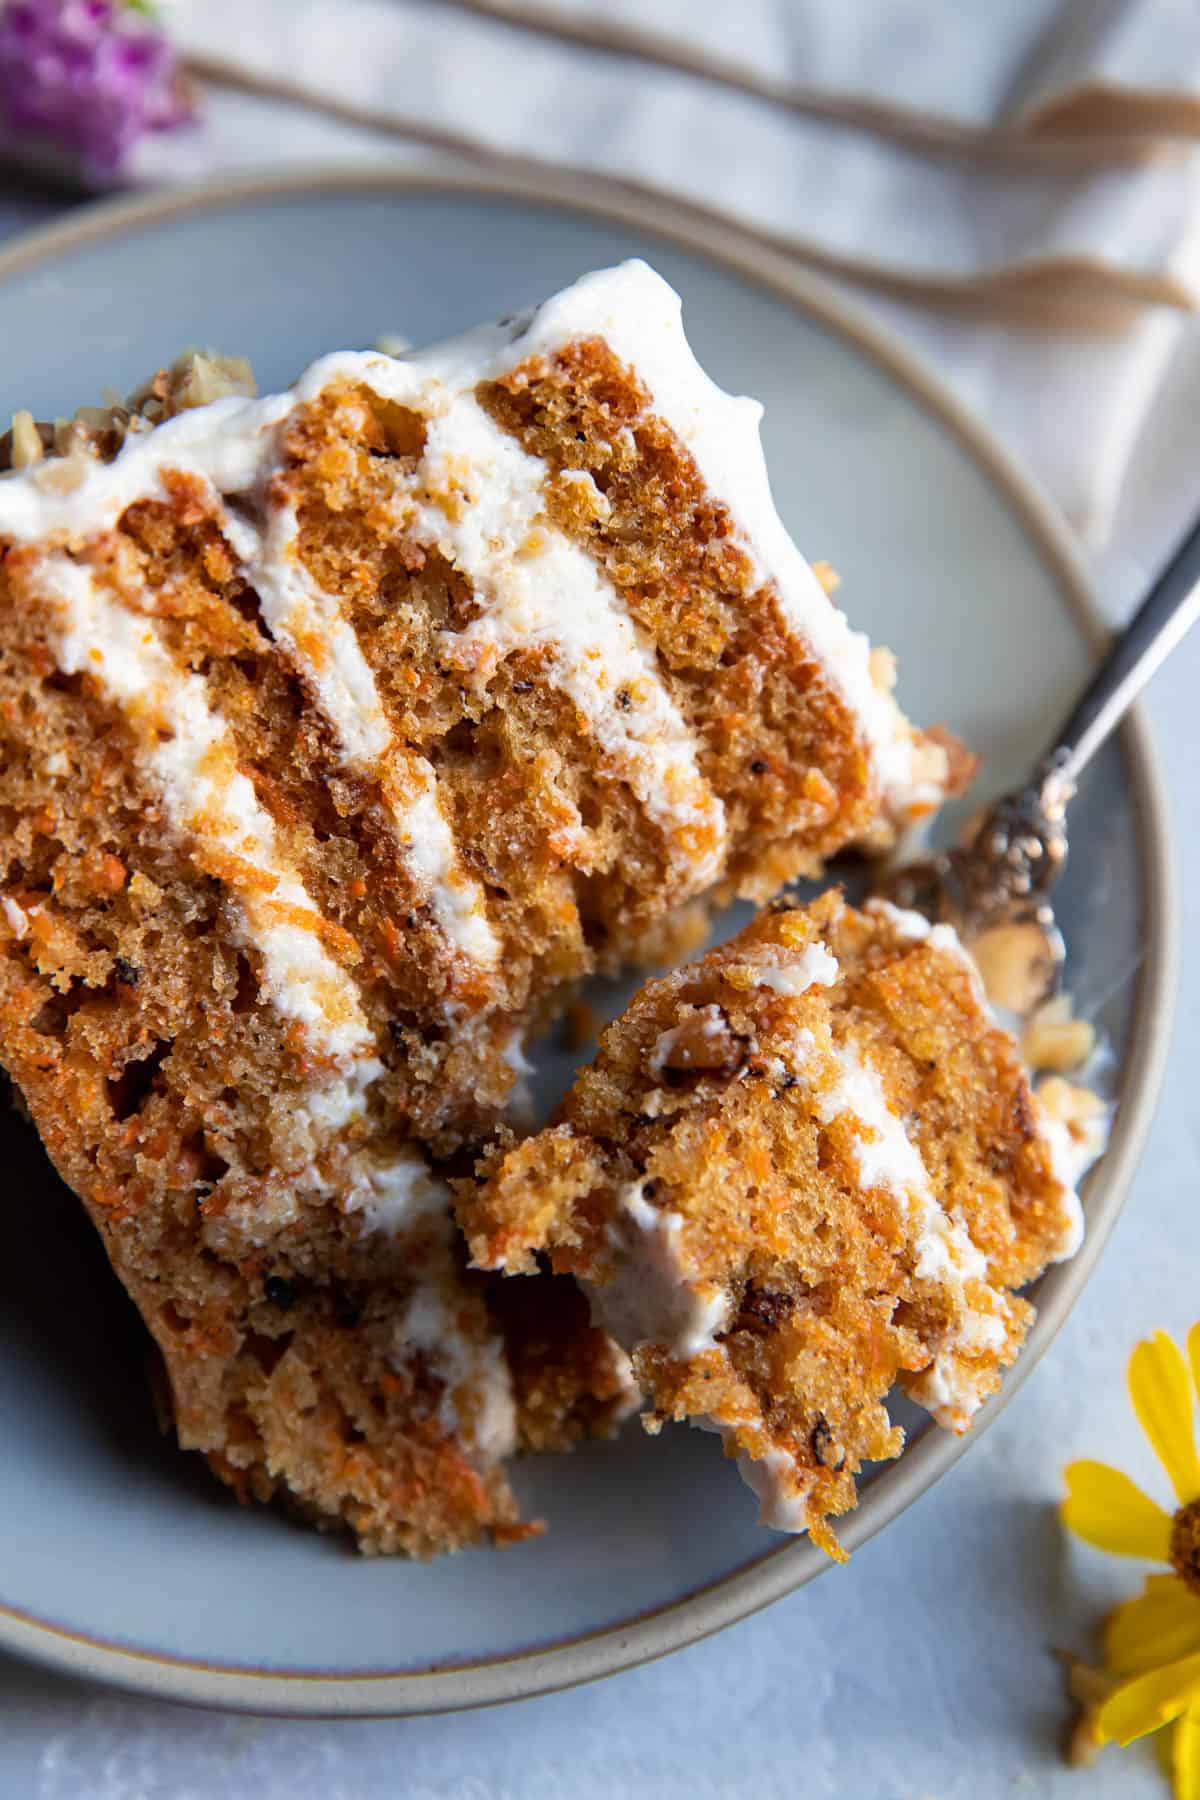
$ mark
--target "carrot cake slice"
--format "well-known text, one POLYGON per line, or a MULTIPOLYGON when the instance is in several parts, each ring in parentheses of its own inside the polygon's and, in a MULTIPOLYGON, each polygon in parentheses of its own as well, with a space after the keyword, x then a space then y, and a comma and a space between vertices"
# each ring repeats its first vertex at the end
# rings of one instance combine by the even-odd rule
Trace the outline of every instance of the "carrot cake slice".
POLYGON ((460 1183, 460 1215, 477 1265, 521 1275, 543 1259, 583 1283, 596 1321, 629 1353, 649 1403, 648 1429, 682 1418, 717 1432, 762 1504, 762 1522, 784 1531, 806 1530, 833 1556, 841 1555, 829 1521, 855 1504, 855 1475, 866 1460, 896 1456, 903 1442, 884 1401, 897 1383, 948 1429, 963 1431, 1019 1349, 1032 1309, 1015 1291, 1079 1245, 1083 1219, 1073 1183, 1088 1151, 1081 1125, 1044 1116, 1011 1037, 990 1017, 977 974, 951 930, 878 902, 856 912, 832 892, 807 909, 781 902, 698 963, 646 985, 604 1037, 597 1062, 581 1074, 553 1124, 521 1144, 495 1147, 481 1165, 479 1185, 460 1183))
MULTIPOLYGON (((499 1464, 523 1433, 497 1397, 513 1368, 486 1295, 460 1271, 435 1162, 486 1136, 523 1068, 523 1044, 567 985, 600 964, 619 965, 703 894, 766 893, 850 841, 884 837, 938 802, 954 772, 946 743, 911 729, 890 696, 888 669, 833 605, 772 511, 753 404, 713 388, 686 347, 677 296, 642 264, 586 277, 532 313, 413 357, 344 352, 319 361, 287 393, 254 399, 244 371, 192 355, 124 405, 49 427, 15 416, 0 498, 0 1052, 58 1168, 83 1198, 163 1351, 179 1437, 248 1491, 281 1491, 378 1547, 456 1544, 512 1512, 499 1464)), ((563 1385, 535 1383, 538 1441, 610 1415, 614 1364, 594 1339, 568 1355, 563 1385)))

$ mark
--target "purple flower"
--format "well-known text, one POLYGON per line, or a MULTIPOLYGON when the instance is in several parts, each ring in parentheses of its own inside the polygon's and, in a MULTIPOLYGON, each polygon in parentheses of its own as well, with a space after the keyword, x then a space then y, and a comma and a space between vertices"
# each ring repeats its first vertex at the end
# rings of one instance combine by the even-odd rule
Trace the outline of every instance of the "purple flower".
POLYGON ((99 181, 111 180, 120 171, 134 143, 146 133, 170 128, 189 119, 192 110, 179 81, 173 52, 164 35, 140 9, 117 0, 6 0, 0 0, 0 136, 16 142, 26 139, 77 158, 88 175, 99 181))

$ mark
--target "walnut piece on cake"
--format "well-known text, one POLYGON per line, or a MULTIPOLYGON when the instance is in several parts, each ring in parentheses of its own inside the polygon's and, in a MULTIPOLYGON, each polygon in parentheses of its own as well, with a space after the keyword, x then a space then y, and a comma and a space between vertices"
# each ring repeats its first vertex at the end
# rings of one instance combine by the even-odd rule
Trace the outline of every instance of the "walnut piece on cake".
POLYGON ((855 1476, 864 1461, 897 1455, 903 1436, 886 1414, 885 1395, 897 1383, 950 1430, 964 1430, 1019 1349, 1032 1309, 1014 1290, 1077 1247, 1083 1219, 1052 1125, 1032 1091, 1014 1041, 990 1019, 977 973, 950 930, 878 902, 856 912, 830 893, 807 909, 779 905, 698 962, 646 985, 602 1039, 600 1057, 580 1075, 553 1124, 523 1143, 491 1151, 474 1182, 459 1182, 460 1217, 477 1265, 521 1276, 545 1257, 584 1285, 596 1320, 630 1355, 649 1404, 648 1425, 685 1418, 717 1433, 762 1503, 762 1522, 782 1530, 807 1530, 832 1556, 841 1554, 829 1521, 855 1504, 855 1476))

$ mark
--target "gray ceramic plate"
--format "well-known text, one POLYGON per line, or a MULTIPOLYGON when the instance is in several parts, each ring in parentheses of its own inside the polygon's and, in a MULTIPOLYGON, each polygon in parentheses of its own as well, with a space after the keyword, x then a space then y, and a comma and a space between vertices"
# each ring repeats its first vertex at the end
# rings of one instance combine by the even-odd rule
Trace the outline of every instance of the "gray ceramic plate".
MULTIPOLYGON (((649 258, 684 294, 687 328, 700 357, 724 386, 767 396, 766 440, 778 505, 803 547, 839 566, 851 616, 900 653, 905 704, 919 719, 946 719, 986 755, 989 787, 1008 780, 1040 742, 1087 670, 1096 623, 1063 529, 988 437, 904 356, 849 317, 836 299, 737 238, 700 237, 685 215, 645 214, 594 183, 530 190, 518 176, 447 171, 431 176, 310 176, 92 209, 0 256, 0 415, 20 404, 50 416, 138 379, 188 342, 250 353, 263 386, 282 384, 318 353, 396 332, 421 342, 514 309, 592 268, 635 253, 649 258)), ((72 1670, 176 1698, 263 1710, 368 1714, 462 1707, 531 1694, 616 1670, 689 1643, 808 1581, 826 1565, 811 1545, 759 1531, 750 1498, 707 1438, 681 1428, 525 1464, 515 1477, 529 1509, 550 1519, 549 1536, 516 1552, 475 1552, 427 1566, 364 1560, 265 1511, 240 1511, 202 1468, 156 1436, 144 1387, 140 1331, 78 1212, 19 1123, 8 1120, 0 1147, 9 1171, 0 1222, 0 1643, 72 1670)), ((1133 721, 1079 795, 1064 903, 1075 993, 1111 1043, 1119 1116, 1110 1152, 1087 1186, 1088 1245, 1042 1284, 1035 1333, 997 1405, 1009 1399, 1063 1322, 1111 1227, 1147 1125, 1168 1037, 1174 930, 1161 791, 1140 722, 1133 721)), ((966 1440, 919 1431, 900 1461, 876 1473, 843 1534, 852 1549, 913 1501, 986 1427, 986 1416, 966 1440)))

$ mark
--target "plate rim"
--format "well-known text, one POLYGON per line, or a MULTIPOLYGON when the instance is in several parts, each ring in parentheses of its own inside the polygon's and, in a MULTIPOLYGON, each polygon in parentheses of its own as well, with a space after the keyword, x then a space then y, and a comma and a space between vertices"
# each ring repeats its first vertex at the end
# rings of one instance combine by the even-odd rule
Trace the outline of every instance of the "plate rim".
MULTIPOLYGON (((518 158, 493 158, 486 164, 437 154, 417 166, 296 166, 282 172, 256 170, 150 194, 101 200, 66 218, 21 235, 0 253, 0 283, 104 238, 162 225, 189 213, 227 210, 321 193, 472 194, 588 214, 659 235, 771 292, 840 336, 897 381, 975 463, 1007 506, 1098 650, 1108 635, 1076 542, 1056 506, 972 410, 957 399, 927 363, 823 280, 734 226, 716 227, 683 202, 645 201, 610 178, 530 167, 518 158)), ((364 1718, 449 1712, 536 1696, 629 1669, 685 1647, 765 1607, 829 1569, 828 1560, 805 1538, 773 1547, 756 1561, 649 1612, 550 1645, 422 1669, 362 1671, 349 1675, 187 1659, 77 1632, 0 1601, 0 1648, 64 1673, 174 1702, 281 1716, 364 1718)), ((1043 1277, 1035 1325, 1016 1365, 966 1438, 928 1432, 872 1485, 838 1531, 852 1551, 908 1507, 951 1467, 1013 1398, 1057 1334, 1085 1286, 1119 1216, 1157 1104, 1170 1045, 1179 966, 1180 905, 1165 782, 1141 703, 1128 714, 1119 735, 1131 778, 1147 904, 1147 950, 1142 962, 1120 1109, 1109 1149, 1089 1187, 1089 1233, 1077 1257, 1043 1277)))

